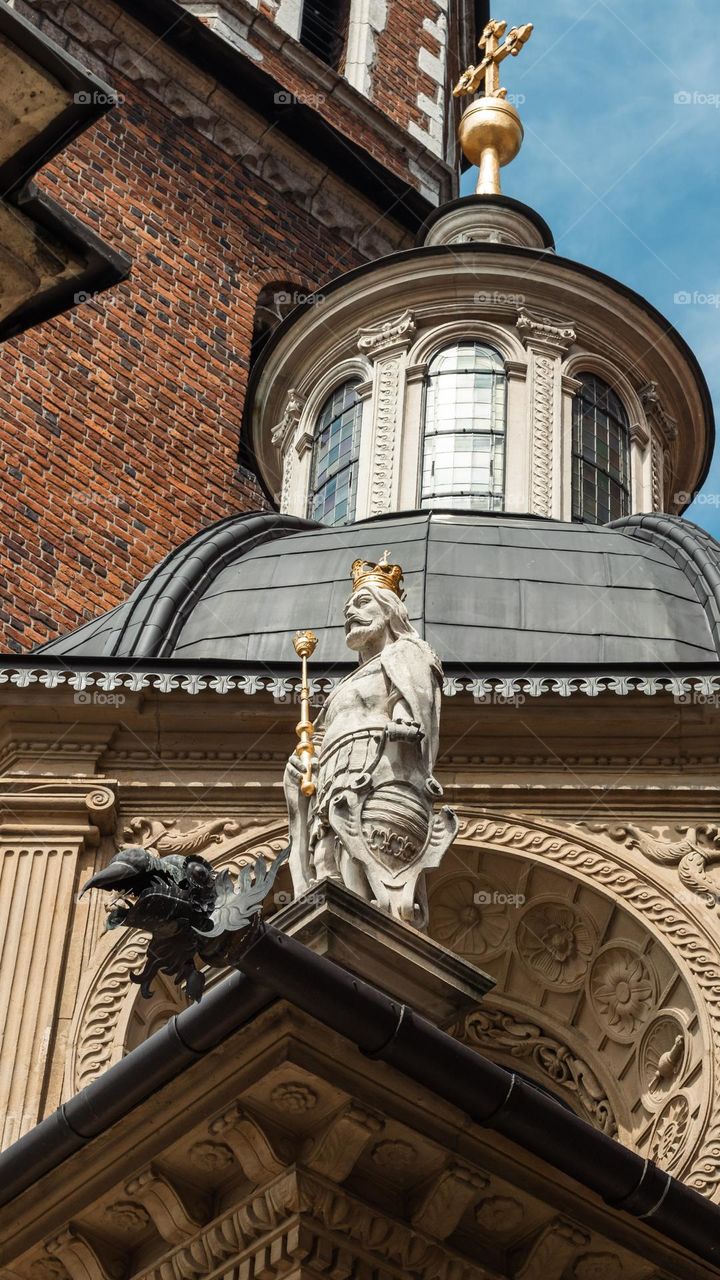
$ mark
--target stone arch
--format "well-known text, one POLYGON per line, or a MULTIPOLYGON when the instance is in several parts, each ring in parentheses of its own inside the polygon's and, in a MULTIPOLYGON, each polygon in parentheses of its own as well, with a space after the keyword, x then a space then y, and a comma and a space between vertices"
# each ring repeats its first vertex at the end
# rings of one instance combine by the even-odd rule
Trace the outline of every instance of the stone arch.
POLYGON ((451 855, 430 883, 430 933, 496 977, 497 987, 457 1031, 494 1059, 558 1090, 577 1112, 611 1133, 615 1119, 618 1137, 709 1196, 720 1198, 720 1114, 713 1098, 717 1075, 720 1004, 714 944, 691 912, 668 897, 629 850, 608 849, 602 840, 583 831, 514 814, 499 815, 469 807, 461 810, 461 830, 451 855), (677 1043, 674 1065, 659 1079, 659 1058, 677 1043))
POLYGON ((511 326, 489 321, 469 313, 466 319, 424 326, 421 333, 408 353, 408 365, 413 366, 426 363, 442 348, 458 341, 471 340, 482 342, 496 349, 503 359, 527 365, 527 352, 516 332, 511 326))
POLYGON ((613 361, 594 353, 576 350, 565 361, 562 368, 562 374, 576 380, 581 373, 592 373, 607 382, 616 393, 624 405, 630 426, 639 425, 649 430, 646 414, 639 395, 626 373, 613 361))

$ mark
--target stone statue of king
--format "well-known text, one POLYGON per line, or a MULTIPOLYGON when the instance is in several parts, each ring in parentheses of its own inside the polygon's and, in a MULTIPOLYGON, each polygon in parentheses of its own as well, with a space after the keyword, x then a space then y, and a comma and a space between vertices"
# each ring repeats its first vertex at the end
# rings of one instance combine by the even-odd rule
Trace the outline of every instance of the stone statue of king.
POLYGON ((351 565, 352 591, 344 610, 346 643, 359 657, 359 666, 336 685, 327 697, 314 726, 316 754, 312 762, 312 786, 302 786, 310 769, 298 753, 289 758, 284 782, 290 826, 290 864, 296 897, 326 877, 335 880, 396 917, 423 929, 428 922, 424 872, 438 865, 457 833, 458 821, 450 807, 433 808, 443 792, 433 773, 438 750, 442 671, 438 657, 412 626, 401 593, 402 569, 387 563, 387 553, 378 565, 358 559, 351 565))

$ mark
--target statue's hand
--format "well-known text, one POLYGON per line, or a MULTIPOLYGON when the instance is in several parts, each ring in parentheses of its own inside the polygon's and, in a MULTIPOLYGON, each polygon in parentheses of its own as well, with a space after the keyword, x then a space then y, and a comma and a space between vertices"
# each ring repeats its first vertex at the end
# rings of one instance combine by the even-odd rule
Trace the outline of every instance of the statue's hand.
MULTIPOLYGON (((306 772, 306 765, 304 760, 299 757, 295 752, 289 758, 286 765, 284 779, 284 785, 287 791, 288 786, 298 788, 306 772)), ((314 777, 317 771, 317 758, 313 757, 311 761, 312 776, 314 777)))
POLYGON ((387 729, 387 738, 391 741, 395 741, 416 742, 421 740, 423 736, 423 731, 417 723, 411 721, 399 720, 394 720, 389 722, 387 729))

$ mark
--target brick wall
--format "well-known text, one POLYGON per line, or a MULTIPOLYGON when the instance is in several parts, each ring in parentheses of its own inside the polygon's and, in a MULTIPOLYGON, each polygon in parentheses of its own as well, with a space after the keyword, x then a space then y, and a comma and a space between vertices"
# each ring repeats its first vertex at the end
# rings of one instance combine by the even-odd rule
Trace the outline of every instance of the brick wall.
POLYGON ((125 99, 121 108, 78 140, 40 176, 40 185, 108 242, 133 257, 132 277, 122 285, 4 345, 0 352, 0 519, 3 532, 0 565, 2 647, 23 651, 116 605, 169 549, 213 520, 265 503, 251 476, 238 472, 236 461, 255 300, 262 286, 275 279, 295 281, 300 290, 355 264, 362 256, 333 231, 214 146, 136 86, 113 73, 112 82, 125 99))

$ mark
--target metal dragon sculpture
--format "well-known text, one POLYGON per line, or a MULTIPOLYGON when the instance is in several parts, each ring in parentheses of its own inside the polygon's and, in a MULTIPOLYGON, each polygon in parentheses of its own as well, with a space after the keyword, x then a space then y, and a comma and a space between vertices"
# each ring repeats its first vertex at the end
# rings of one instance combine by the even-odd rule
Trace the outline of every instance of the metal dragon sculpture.
POLYGON ((196 962, 214 967, 238 967, 235 962, 247 945, 249 932, 259 924, 261 906, 276 877, 277 871, 290 854, 287 848, 268 867, 260 856, 253 866, 242 867, 236 883, 228 871, 216 872, 204 858, 195 854, 158 857, 139 845, 120 848, 105 868, 96 873, 83 887, 82 893, 94 888, 118 894, 108 910, 106 928, 128 927, 150 932, 146 964, 140 973, 130 975, 145 997, 150 997, 152 979, 160 972, 173 976, 177 986, 183 985, 189 1000, 200 1001, 206 979, 196 962))

